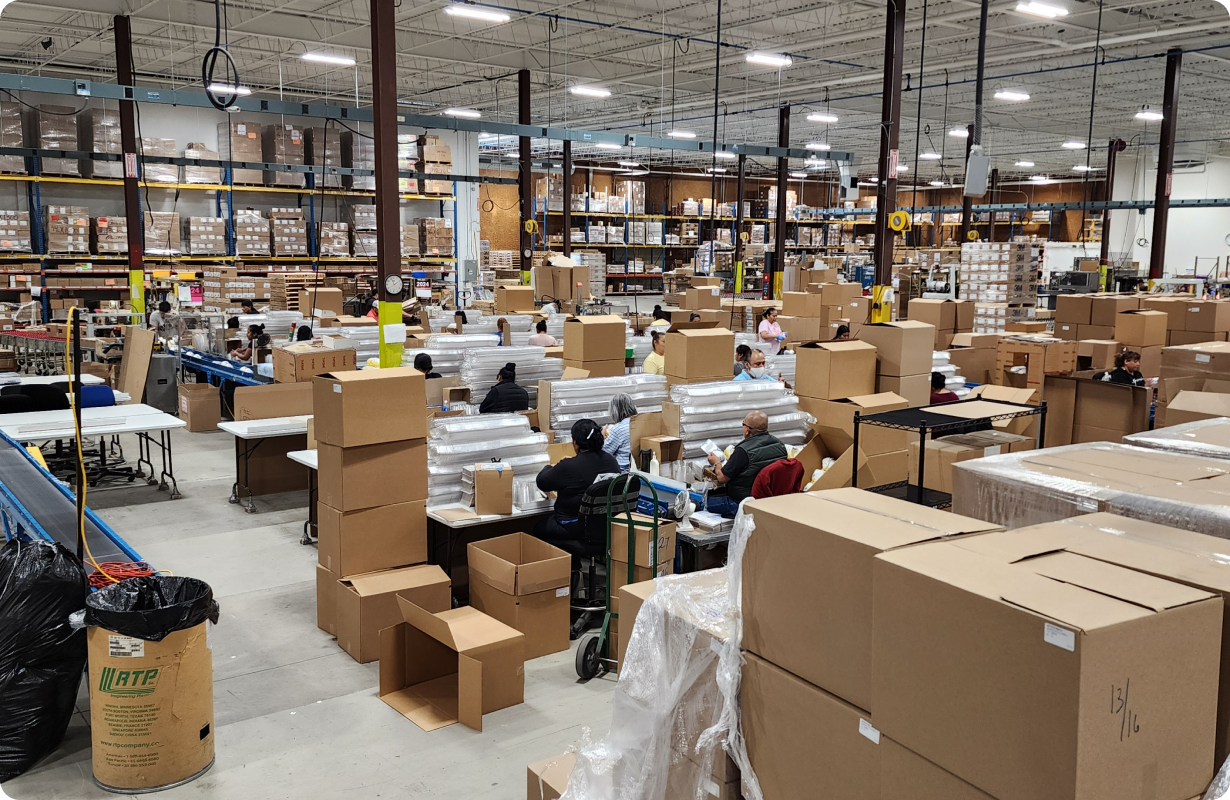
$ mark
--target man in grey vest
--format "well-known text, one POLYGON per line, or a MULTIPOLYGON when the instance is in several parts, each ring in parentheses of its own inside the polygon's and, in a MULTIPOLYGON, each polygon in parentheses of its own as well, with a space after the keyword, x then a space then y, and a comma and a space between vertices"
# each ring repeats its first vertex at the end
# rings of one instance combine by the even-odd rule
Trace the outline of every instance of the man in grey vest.
POLYGON ((716 452, 708 456, 718 483, 726 488, 726 495, 709 497, 707 509, 726 517, 734 517, 742 500, 750 496, 754 481, 763 468, 787 456, 786 448, 777 438, 768 433, 768 416, 762 411, 750 411, 742 421, 744 439, 736 446, 726 464, 721 464, 716 452))

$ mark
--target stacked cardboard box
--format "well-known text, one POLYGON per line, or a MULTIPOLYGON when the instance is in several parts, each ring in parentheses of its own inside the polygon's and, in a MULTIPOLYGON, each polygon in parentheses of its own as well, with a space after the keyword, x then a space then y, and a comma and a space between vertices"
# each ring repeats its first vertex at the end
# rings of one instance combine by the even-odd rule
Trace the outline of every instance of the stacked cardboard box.
MULTIPOLYGON (((97 108, 86 109, 78 118, 78 138, 82 151, 120 155, 122 151, 119 114, 116 110, 97 108)), ((92 159, 82 159, 81 170, 84 177, 109 178, 123 178, 123 161, 100 161, 92 159)))
MULTIPOLYGON (((180 183, 195 184, 217 185, 221 184, 221 168, 212 166, 192 166, 184 165, 181 169, 180 183)), ((183 157, 187 159, 196 159, 212 161, 220 160, 219 153, 209 149, 201 142, 189 142, 183 152, 183 157)))
POLYGON ((957 333, 972 333, 974 329, 975 303, 970 300, 925 299, 919 298, 910 300, 908 307, 908 319, 928 323, 936 328, 935 350, 940 351, 949 349, 957 333))
POLYGON ((350 247, 349 224, 342 222, 320 222, 319 226, 320 234, 318 251, 321 257, 345 257, 350 255, 350 247))
MULTIPOLYGON (((263 160, 268 163, 304 166, 305 146, 303 130, 292 125, 282 124, 272 124, 263 126, 262 135, 262 146, 263 160)), ((301 172, 279 171, 265 171, 264 180, 267 185, 301 187, 305 185, 305 174, 301 172)))
MULTIPOLYGON (((69 107, 45 104, 28 110, 25 116, 26 140, 34 147, 41 149, 74 151, 78 150, 77 110, 69 107)), ((46 175, 70 176, 75 177, 80 175, 79 161, 74 158, 41 158, 40 163, 40 173, 46 175)))
MULTIPOLYGON (((472 607, 525 634, 525 660, 567 650, 569 646, 571 557, 567 552, 524 533, 516 533, 471 544, 467 546, 470 602, 472 607)), ((507 483, 507 499, 511 502, 512 470, 508 468, 507 483)), ((479 514, 498 512, 478 511, 479 514)))
POLYGON ((202 282, 203 303, 204 309, 218 312, 228 310, 232 305, 229 299, 232 292, 237 290, 240 279, 237 268, 210 264, 204 266, 202 282))
MULTIPOLYGON (((685 330, 666 334, 665 371, 668 385, 700 383, 730 379, 734 352, 734 333, 723 328, 685 330)), ((565 349, 569 346, 569 331, 565 322, 565 349)), ((625 347, 622 338, 618 347, 625 347)))
POLYGON ((453 252, 454 234, 451 218, 424 218, 419 220, 420 239, 420 250, 422 255, 450 257, 453 252))
MULTIPOLYGON (((244 162, 263 162, 261 135, 261 126, 257 123, 245 122, 217 123, 220 159, 244 162)), ((261 185, 263 176, 259 169, 231 169, 231 182, 235 184, 261 185)))
POLYGON ((377 240, 378 234, 374 231, 365 231, 356 229, 352 229, 351 234, 351 247, 354 257, 361 258, 373 259, 377 257, 377 240))
POLYGON ((92 240, 93 250, 97 255, 123 254, 128 252, 128 231, 126 217, 95 217, 92 221, 92 240))
POLYGON ((844 324, 851 326, 852 334, 867 321, 866 306, 858 303, 862 298, 861 285, 854 283, 815 284, 815 291, 784 292, 782 296, 781 314, 777 322, 786 333, 788 342, 795 343, 833 340, 837 327, 844 324), (859 318, 856 324, 847 310, 852 305, 859 318))
POLYGON ((1007 324, 1032 319, 1037 293, 1038 256, 1029 243, 990 243, 977 242, 962 244, 961 261, 962 295, 976 304, 974 326, 975 332, 988 333, 1004 330, 1007 324))
POLYGON ((271 226, 272 254, 276 256, 306 256, 308 252, 307 223, 301 216, 288 216, 284 215, 271 219, 271 226))
POLYGON ((1140 297, 1136 295, 1096 293, 1061 295, 1056 298, 1054 333, 1059 338, 1072 341, 1081 340, 1113 340, 1118 314, 1125 311, 1133 311, 1140 308, 1140 297))
POLYGON ((911 407, 926 406, 930 401, 930 378, 935 331, 934 326, 914 320, 867 325, 861 328, 858 338, 875 346, 877 359, 876 376, 876 392, 893 392, 906 399, 911 407))
POLYGON ((89 253, 90 233, 89 211, 87 207, 67 206, 45 206, 44 211, 44 228, 46 240, 46 252, 60 254, 89 253))
MULTIPOLYGON (((424 135, 419 138, 418 147, 418 155, 421 162, 421 172, 428 174, 446 175, 452 173, 452 166, 451 149, 436 136, 432 135, 424 135)), ((423 193, 428 194, 451 194, 453 190, 451 181, 447 180, 432 179, 423 181, 423 193)))
MULTIPOLYGON (((0 101, 0 147, 24 147, 24 135, 21 111, 21 107, 18 103, 9 101, 0 101)), ((0 174, 27 174, 24 156, 0 156, 0 174)))
POLYGON ((413 257, 420 255, 420 229, 418 225, 414 224, 404 224, 400 226, 401 240, 401 248, 400 250, 402 258, 413 257))
POLYGON ((270 229, 269 221, 262 217, 261 213, 254 209, 249 208, 235 212, 234 234, 235 248, 235 255, 267 256, 271 255, 270 229))
POLYGON ((31 239, 29 213, 25 211, 18 211, 0 210, 0 253, 31 253, 31 239))
POLYGON ((1075 369, 1077 361, 1077 342, 1056 339, 1046 334, 1023 334, 1000 339, 997 348, 996 366, 991 375, 991 384, 1035 391, 1040 397, 1043 391, 1046 375, 1067 375, 1075 369))
POLYGON ((191 255, 227 255, 227 219, 219 217, 189 217, 186 222, 186 231, 188 238, 188 245, 187 252, 191 255))
POLYGON ((377 231, 378 225, 375 204, 357 204, 350 207, 350 214, 352 229, 358 231, 377 231))
POLYGON ((917 441, 911 441, 909 447, 909 481, 911 485, 922 485, 926 488, 951 494, 953 465, 958 462, 1011 452, 1020 452, 1036 448, 1036 437, 1029 437, 998 430, 987 430, 971 433, 946 436, 935 439, 928 439, 923 474, 919 476, 919 449, 917 441))
POLYGON ((992 333, 956 333, 953 337, 948 350, 949 362, 955 366, 958 374, 966 378, 968 382, 983 384, 990 383, 992 374, 996 368, 1000 335, 992 333))
POLYGON ((176 141, 172 139, 153 137, 142 137, 140 146, 141 166, 141 174, 143 179, 150 182, 173 183, 178 182, 179 167, 173 164, 147 161, 147 157, 168 158, 176 158, 176 141))
MULTIPOLYGON (((427 422, 425 384, 422 374, 411 368, 350 371, 319 374, 313 381, 314 424, 318 450, 319 532, 318 597, 322 587, 337 586, 339 600, 348 591, 362 597, 362 587, 354 588, 354 575, 381 574, 427 561, 426 507, 427 489, 427 422)), ((375 612, 389 617, 365 619, 361 625, 348 626, 335 619, 331 632, 338 636, 339 645, 361 663, 377 660, 380 654, 379 630, 400 622, 393 590, 375 612)), ((450 608, 449 579, 434 566, 434 588, 432 613, 450 608)), ((321 627, 329 631, 327 615, 319 620, 321 627)))
MULTIPOLYGON (((398 170, 412 172, 417 171, 417 165, 419 149, 417 135, 398 133, 398 170)), ((406 193, 418 193, 419 182, 416 178, 399 177, 399 192, 406 193)))
POLYGON ((306 132, 305 162, 310 166, 322 168, 322 171, 315 171, 315 187, 337 188, 341 186, 341 175, 327 172, 327 168, 336 168, 341 166, 341 149, 339 133, 336 128, 320 127, 308 127, 306 132))
MULTIPOLYGON (((341 136, 341 154, 343 167, 375 171, 375 164, 374 138, 350 131, 342 131, 341 136)), ((375 175, 354 175, 348 174, 343 176, 343 185, 356 190, 375 191, 375 175)))
MULTIPOLYGON (((586 316, 564 321, 564 366, 587 370, 590 378, 621 376, 625 374, 626 336, 626 327, 622 318, 612 315, 602 316, 586 316)), ((733 353, 733 334, 725 332, 731 341, 730 348, 733 353)), ((530 304, 534 291, 530 288, 530 304)), ((516 291, 509 289, 505 293, 516 291)))
POLYGON ((1223 393, 1226 381, 1230 381, 1230 343, 1220 341, 1174 346, 1162 348, 1160 377, 1158 382, 1155 417, 1155 428, 1176 424, 1168 413, 1169 406, 1183 393, 1189 401, 1195 399, 1189 395, 1223 393))

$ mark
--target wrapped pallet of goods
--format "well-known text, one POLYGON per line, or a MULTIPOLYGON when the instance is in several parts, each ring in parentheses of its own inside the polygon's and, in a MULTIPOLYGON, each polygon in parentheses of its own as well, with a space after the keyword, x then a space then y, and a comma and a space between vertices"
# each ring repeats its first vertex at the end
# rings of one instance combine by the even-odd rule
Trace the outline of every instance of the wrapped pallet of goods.
MULTIPOLYGON (((305 143, 302 129, 293 125, 281 124, 272 124, 263 126, 262 135, 262 146, 263 160, 268 163, 303 166, 305 162, 305 143)), ((305 174, 300 172, 278 170, 264 172, 265 185, 278 186, 303 187, 305 183, 305 174)))
MULTIPOLYGON (((120 120, 118 111, 100 108, 91 108, 81 114, 78 119, 78 135, 80 146, 84 151, 109 154, 119 156, 122 152, 120 133, 120 120)), ((86 177, 115 179, 123 177, 123 162, 119 160, 109 161, 90 159, 83 159, 81 163, 82 174, 86 177)), ((3 108, 0 108, 0 120, 3 120, 3 108)), ((18 144, 5 146, 22 146, 18 144)))
MULTIPOLYGON (((263 162, 261 128, 260 124, 249 122, 218 122, 218 134, 219 152, 221 160, 239 162, 263 162)), ((250 185, 262 185, 263 175, 260 169, 232 168, 230 179, 233 184, 250 185)))
MULTIPOLYGON (((180 172, 180 182, 186 184, 221 185, 221 168, 213 166, 197 166, 183 165, 180 172)), ((189 142, 183 152, 184 159, 198 159, 204 161, 216 161, 220 160, 219 152, 208 149, 202 142, 189 142)))
POLYGON ((341 147, 339 131, 333 127, 306 127, 305 163, 313 168, 315 187, 338 188, 342 186, 341 177, 338 173, 329 171, 329 167, 335 169, 341 166, 341 147))
MULTIPOLYGON (((77 109, 63 106, 43 104, 36 108, 32 107, 27 110, 25 116, 26 140, 34 147, 45 150, 78 151, 77 109)), ((39 158, 40 173, 44 175, 79 177, 81 173, 77 158, 56 158, 39 158)))

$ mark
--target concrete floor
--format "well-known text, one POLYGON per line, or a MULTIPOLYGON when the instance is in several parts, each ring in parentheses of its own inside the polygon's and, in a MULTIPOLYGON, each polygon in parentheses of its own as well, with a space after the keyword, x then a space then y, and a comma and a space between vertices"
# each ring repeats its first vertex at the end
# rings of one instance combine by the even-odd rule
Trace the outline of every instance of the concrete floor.
MULTIPOLYGON (((563 752, 589 728, 596 737, 607 733, 615 679, 611 675, 582 685, 575 674, 573 651, 527 662, 524 704, 485 716, 482 734, 458 724, 427 734, 377 699, 378 664, 357 664, 315 625, 315 547, 298 543, 307 511, 307 493, 260 499, 255 515, 227 503, 234 472, 233 440, 229 434, 174 432, 176 471, 183 499, 172 501, 152 486, 101 489, 89 494, 89 505, 154 565, 209 582, 221 607, 221 620, 210 635, 214 650, 216 762, 211 771, 190 784, 161 793, 159 797, 269 800, 312 797, 382 798, 415 797, 518 800, 526 795, 526 764, 563 752)), ((88 696, 84 680, 77 713, 59 750, 28 773, 0 787, 0 799, 41 800, 115 797, 97 788, 92 781, 88 696)))

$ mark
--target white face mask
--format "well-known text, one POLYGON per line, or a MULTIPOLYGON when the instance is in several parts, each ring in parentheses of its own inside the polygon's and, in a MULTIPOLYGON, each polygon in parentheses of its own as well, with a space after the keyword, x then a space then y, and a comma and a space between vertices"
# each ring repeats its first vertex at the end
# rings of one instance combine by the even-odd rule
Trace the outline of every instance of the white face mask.
POLYGON ((759 379, 765 376, 766 371, 766 367, 760 366, 762 367, 749 367, 748 371, 751 376, 756 379, 759 379))

